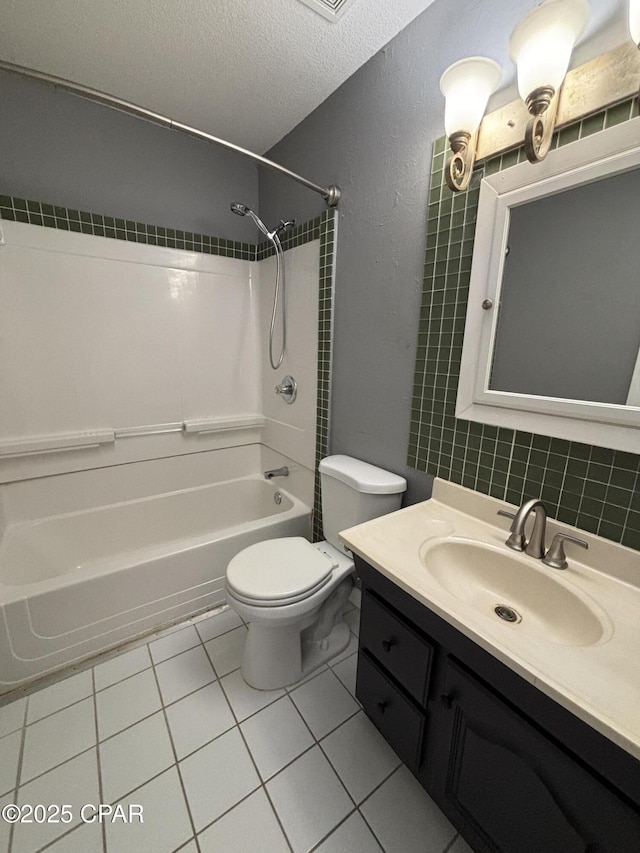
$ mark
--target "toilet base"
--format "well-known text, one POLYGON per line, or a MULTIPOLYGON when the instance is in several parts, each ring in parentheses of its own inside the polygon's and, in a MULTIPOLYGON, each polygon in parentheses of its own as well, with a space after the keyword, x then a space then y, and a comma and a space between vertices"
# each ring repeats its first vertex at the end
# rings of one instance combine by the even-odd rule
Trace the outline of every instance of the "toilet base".
POLYGON ((345 649, 350 642, 350 628, 345 622, 341 621, 333 627, 328 636, 320 640, 302 640, 299 624, 287 627, 272 628, 254 622, 250 624, 241 669, 241 673, 245 681, 252 687, 259 690, 272 690, 292 685, 303 679, 345 649))
POLYGON ((302 679, 346 649, 350 640, 350 628, 344 621, 335 626, 328 637, 320 641, 307 641, 302 643, 302 673, 300 678, 302 679))
POLYGON ((250 622, 241 670, 244 680, 252 687, 263 690, 275 689, 295 684, 345 649, 350 640, 350 629, 344 621, 344 611, 354 582, 350 574, 336 586, 323 603, 301 618, 290 620, 270 621, 259 619, 250 622))

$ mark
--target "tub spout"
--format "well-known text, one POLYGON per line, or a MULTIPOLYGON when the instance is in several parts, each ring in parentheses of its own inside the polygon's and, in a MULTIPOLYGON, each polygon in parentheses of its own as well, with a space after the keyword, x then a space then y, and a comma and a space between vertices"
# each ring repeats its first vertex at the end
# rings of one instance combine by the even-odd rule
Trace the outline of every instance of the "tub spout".
POLYGON ((264 472, 264 477, 269 480, 275 477, 285 477, 289 475, 289 471, 288 467, 284 466, 279 468, 275 469, 268 470, 264 472))

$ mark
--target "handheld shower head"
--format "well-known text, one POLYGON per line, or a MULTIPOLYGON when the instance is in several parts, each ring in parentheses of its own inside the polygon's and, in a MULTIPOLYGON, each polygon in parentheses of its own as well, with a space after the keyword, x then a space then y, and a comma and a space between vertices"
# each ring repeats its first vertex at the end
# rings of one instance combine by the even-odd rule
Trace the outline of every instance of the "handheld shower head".
POLYGON ((237 215, 244 216, 248 215, 259 229, 267 238, 271 240, 272 236, 260 218, 247 206, 241 203, 235 202, 231 204, 231 211, 237 215))
POLYGON ((269 333, 269 358, 271 366, 274 370, 278 369, 284 357, 286 344, 285 290, 284 269, 284 251, 279 236, 281 232, 295 224, 295 220, 283 221, 270 233, 260 218, 247 206, 234 201, 229 207, 234 214, 241 216, 248 216, 273 245, 276 257, 276 284, 275 288, 272 314, 269 333), (280 290, 282 290, 282 343, 279 358, 275 359, 273 353, 273 345, 275 321, 280 290))

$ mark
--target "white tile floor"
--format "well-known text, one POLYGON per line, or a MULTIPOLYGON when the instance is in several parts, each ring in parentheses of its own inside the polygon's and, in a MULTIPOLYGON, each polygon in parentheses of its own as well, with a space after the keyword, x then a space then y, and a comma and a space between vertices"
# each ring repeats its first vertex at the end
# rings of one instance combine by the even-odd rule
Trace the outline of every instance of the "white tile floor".
POLYGON ((469 848, 368 720, 355 699, 358 610, 347 614, 353 637, 345 653, 295 688, 265 692, 250 689, 238 671, 247 627, 232 611, 226 609, 170 630, 0 707, 0 808, 12 803, 69 805, 57 823, 41 823, 42 815, 36 812, 32 823, 10 824, 0 818, 0 851, 31 853, 45 849, 54 853, 106 853, 292 853, 471 853, 469 848), (134 821, 81 822, 83 804, 142 805, 144 822, 134 821))

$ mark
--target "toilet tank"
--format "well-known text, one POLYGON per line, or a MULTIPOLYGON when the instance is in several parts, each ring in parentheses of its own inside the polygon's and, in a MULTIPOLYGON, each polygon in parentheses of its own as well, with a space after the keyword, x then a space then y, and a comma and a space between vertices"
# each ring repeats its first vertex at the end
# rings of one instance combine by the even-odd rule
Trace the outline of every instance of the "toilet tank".
POLYGON ((322 501, 323 531, 326 540, 346 554, 347 548, 340 542, 338 535, 340 531, 382 515, 399 509, 403 493, 406 489, 406 480, 402 477, 370 464, 345 455, 337 455, 324 458, 319 464, 322 501))

